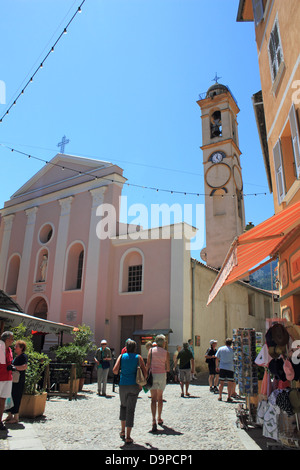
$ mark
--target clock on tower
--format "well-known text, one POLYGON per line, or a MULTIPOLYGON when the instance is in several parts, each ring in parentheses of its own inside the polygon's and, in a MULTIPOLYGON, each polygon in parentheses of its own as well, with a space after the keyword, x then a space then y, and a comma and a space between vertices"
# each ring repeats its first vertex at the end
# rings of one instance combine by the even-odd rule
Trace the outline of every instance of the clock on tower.
POLYGON ((237 125, 238 106, 229 88, 216 82, 197 103, 201 107, 202 129, 202 144, 204 172, 205 200, 206 242, 206 246, 201 252, 202 259, 209 265, 216 268, 220 268, 234 238, 244 232, 245 222, 242 173, 240 163, 241 153, 239 147, 237 125))

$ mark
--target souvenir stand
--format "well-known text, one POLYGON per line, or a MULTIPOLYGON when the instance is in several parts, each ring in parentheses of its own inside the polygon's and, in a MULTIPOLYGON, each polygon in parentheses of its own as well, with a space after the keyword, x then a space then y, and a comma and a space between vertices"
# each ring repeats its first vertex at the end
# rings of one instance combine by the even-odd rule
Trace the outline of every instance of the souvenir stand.
POLYGON ((255 361, 258 366, 264 367, 264 374, 257 409, 256 424, 262 427, 263 436, 271 440, 267 443, 269 448, 276 447, 280 447, 292 449, 300 449, 300 430, 299 426, 300 418, 300 340, 300 327, 289 322, 283 319, 272 319, 267 321, 267 332, 265 338, 265 343, 255 361))
POLYGON ((261 343, 262 334, 257 332, 252 328, 241 328, 233 330, 234 368, 235 381, 238 385, 239 389, 239 394, 246 398, 246 409, 240 404, 237 414, 243 424, 243 427, 247 427, 246 421, 255 422, 256 412, 255 403, 253 403, 253 397, 258 397, 258 384, 257 367, 254 362, 256 357, 256 353, 257 343, 261 343))

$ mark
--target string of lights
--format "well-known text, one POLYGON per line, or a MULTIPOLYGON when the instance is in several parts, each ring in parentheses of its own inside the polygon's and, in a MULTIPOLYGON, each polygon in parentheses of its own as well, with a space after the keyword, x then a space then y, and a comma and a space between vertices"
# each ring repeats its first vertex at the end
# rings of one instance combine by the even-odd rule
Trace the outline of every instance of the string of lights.
POLYGON ((56 46, 62 37, 66 34, 69 27, 77 15, 77 14, 81 12, 81 9, 86 0, 82 0, 81 4, 79 6, 67 24, 50 49, 47 53, 42 60, 40 64, 35 70, 28 80, 25 84, 25 85, 15 98, 12 103, 7 109, 4 114, 0 117, 0 123, 2 123, 4 118, 8 115, 10 111, 17 103, 20 98, 24 93, 30 83, 32 83, 34 78, 41 68, 43 68, 45 62, 54 50, 56 46))
MULTIPOLYGON (((87 176, 95 180, 103 180, 108 181, 112 183, 117 182, 115 179, 103 176, 98 176, 94 175, 90 172, 79 171, 79 170, 51 161, 49 161, 31 154, 26 153, 16 149, 8 146, 2 143, 0 143, 1 146, 11 151, 27 157, 27 158, 36 160, 48 165, 50 165, 61 168, 63 170, 68 170, 73 172, 79 176, 87 176)), ((174 190, 167 189, 154 187, 131 183, 126 182, 125 185, 131 187, 142 189, 151 190, 157 192, 162 192, 172 194, 178 194, 186 196, 212 196, 212 194, 193 192, 174 190)), ((265 191, 260 193, 249 193, 247 194, 243 193, 243 196, 249 197, 250 196, 266 196, 267 194, 265 191)), ((225 194, 220 197, 237 197, 237 194, 225 194)), ((111 167, 115 165, 112 162, 111 167)))

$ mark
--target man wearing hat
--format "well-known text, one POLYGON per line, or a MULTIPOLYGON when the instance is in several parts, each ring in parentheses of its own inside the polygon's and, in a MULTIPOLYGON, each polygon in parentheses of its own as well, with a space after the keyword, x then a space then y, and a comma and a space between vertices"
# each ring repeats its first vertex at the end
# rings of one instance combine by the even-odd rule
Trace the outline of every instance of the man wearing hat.
POLYGON ((98 391, 98 395, 106 396, 106 388, 110 363, 112 357, 110 349, 107 346, 107 342, 104 338, 101 342, 101 347, 97 349, 95 356, 95 361, 97 365, 97 371, 98 391), (101 392, 101 384, 102 386, 102 395, 101 392))
POLYGON ((209 381, 210 391, 216 393, 218 393, 218 389, 219 375, 216 370, 216 364, 217 340, 213 339, 209 341, 210 346, 206 352, 205 357, 207 365, 208 363, 209 375, 209 381))

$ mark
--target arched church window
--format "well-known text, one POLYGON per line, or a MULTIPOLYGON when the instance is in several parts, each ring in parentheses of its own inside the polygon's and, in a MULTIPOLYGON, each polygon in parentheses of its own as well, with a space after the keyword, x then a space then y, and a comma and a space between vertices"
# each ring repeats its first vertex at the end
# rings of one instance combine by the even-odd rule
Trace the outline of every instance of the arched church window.
POLYGON ((20 265, 20 257, 17 253, 10 258, 8 266, 8 270, 6 282, 5 291, 8 295, 16 295, 18 281, 20 265))
POLYGON ((120 278, 119 291, 120 293, 139 292, 143 292, 143 284, 144 262, 144 256, 142 252, 138 248, 133 248, 124 253, 121 260, 120 267, 120 278))
POLYGON ((213 138, 222 136, 222 125, 221 112, 220 110, 216 110, 211 116, 210 126, 211 132, 211 138, 213 138))
POLYGON ((84 248, 81 242, 77 242, 70 246, 67 252, 67 257, 65 285, 65 290, 76 290, 82 288, 83 274, 84 252, 84 248))

